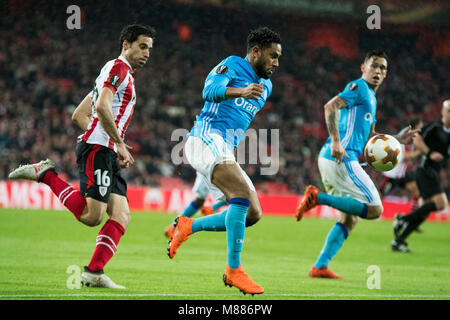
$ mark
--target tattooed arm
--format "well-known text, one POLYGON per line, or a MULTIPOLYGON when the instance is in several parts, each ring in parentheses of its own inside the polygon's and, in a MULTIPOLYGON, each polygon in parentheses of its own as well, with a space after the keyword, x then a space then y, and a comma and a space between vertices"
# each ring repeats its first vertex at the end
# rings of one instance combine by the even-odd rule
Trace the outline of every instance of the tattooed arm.
POLYGON ((339 164, 341 162, 344 156, 349 157, 345 150, 341 144, 339 132, 339 121, 340 109, 347 107, 347 103, 342 97, 336 96, 325 104, 324 108, 325 112, 325 120, 327 127, 331 140, 331 156, 335 158, 339 164))

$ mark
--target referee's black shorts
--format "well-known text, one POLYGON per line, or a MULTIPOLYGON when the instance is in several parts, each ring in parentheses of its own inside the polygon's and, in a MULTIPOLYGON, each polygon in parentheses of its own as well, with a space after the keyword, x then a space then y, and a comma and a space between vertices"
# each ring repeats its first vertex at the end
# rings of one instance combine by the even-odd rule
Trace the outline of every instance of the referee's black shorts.
POLYGON ((107 203, 112 192, 126 197, 127 190, 127 186, 126 182, 120 173, 120 166, 118 161, 116 152, 109 148, 100 145, 92 144, 88 144, 83 141, 79 141, 76 148, 77 164, 80 176, 80 192, 86 197, 90 197, 102 202, 107 203))
POLYGON ((415 176, 417 185, 419 189, 420 195, 423 199, 427 199, 431 197, 440 193, 445 192, 441 184, 440 175, 439 171, 432 168, 425 168, 419 167, 416 171, 415 176))

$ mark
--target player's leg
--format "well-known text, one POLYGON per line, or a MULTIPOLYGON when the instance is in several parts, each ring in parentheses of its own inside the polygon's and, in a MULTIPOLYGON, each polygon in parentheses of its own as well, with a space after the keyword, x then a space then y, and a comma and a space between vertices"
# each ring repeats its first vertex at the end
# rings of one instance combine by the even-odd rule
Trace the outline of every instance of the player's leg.
POLYGON ((188 205, 183 211, 180 215, 182 216, 191 217, 203 206, 205 199, 206 198, 201 198, 197 197, 192 201, 188 204, 188 205))
MULTIPOLYGON (((181 216, 190 218, 191 217, 201 208, 203 204, 205 199, 200 198, 196 198, 188 204, 188 206, 184 209, 182 213, 177 216, 179 217, 181 216)), ((173 219, 175 220, 165 229, 165 234, 168 239, 172 238, 175 227, 176 222, 174 221, 177 219, 173 219)))
POLYGON ((81 215, 79 221, 88 226, 98 226, 104 219, 107 207, 107 204, 103 202, 88 196, 86 199, 87 204, 85 209, 81 215))
POLYGON ((304 197, 300 202, 296 212, 297 222, 301 219, 304 213, 318 205, 327 205, 347 214, 357 216, 366 219, 378 219, 383 211, 379 194, 371 179, 356 161, 338 164, 334 161, 322 158, 319 158, 319 169, 323 178, 324 184, 328 184, 327 189, 335 188, 344 196, 339 196, 334 193, 324 193, 314 186, 308 186, 305 191, 304 197))
MULTIPOLYGON (((405 183, 405 190, 408 192, 410 200, 411 206, 411 210, 413 211, 417 209, 417 208, 421 206, 418 201, 419 197, 419 190, 416 181, 413 179, 405 183)), ((418 227, 413 231, 420 233, 423 233, 423 230, 418 227)))
POLYGON ((427 219, 431 212, 445 209, 448 205, 448 201, 445 193, 443 192, 424 200, 424 204, 418 208, 407 215, 400 218, 402 222, 402 230, 396 238, 395 241, 398 244, 405 244, 407 239, 411 233, 415 230, 427 219))
MULTIPOLYGON (((190 202, 178 216, 190 217, 194 216, 199 209, 203 206, 205 200, 209 193, 209 187, 205 177, 197 172, 195 181, 192 190, 196 197, 193 201, 190 202)), ((168 239, 172 238, 176 223, 174 218, 174 220, 165 230, 165 234, 168 239)))
POLYGON ((225 200, 221 201, 219 201, 215 202, 212 206, 212 212, 215 213, 221 208, 228 205, 228 202, 225 200))
POLYGON ((13 180, 25 180, 36 181, 48 185, 65 207, 74 215, 77 220, 80 220, 80 216, 84 213, 87 203, 83 195, 66 182, 59 178, 55 170, 55 164, 52 160, 48 159, 39 162, 39 163, 24 165, 17 168, 10 173, 8 177, 13 180))
POLYGON ((379 187, 380 191, 382 197, 386 196, 393 188, 393 185, 390 177, 385 176, 382 182, 379 187))
POLYGON ((109 218, 105 223, 99 232, 96 240, 96 248, 88 267, 92 271, 98 271, 103 270, 106 264, 117 251, 117 246, 127 227, 131 218, 130 216, 127 198, 123 196, 111 193, 107 209, 109 218))
POLYGON ((203 216, 207 216, 218 212, 221 208, 228 205, 228 203, 225 198, 224 200, 217 200, 212 206, 208 205, 203 205, 201 208, 201 212, 203 216))
MULTIPOLYGON (((227 147, 221 136, 217 135, 211 135, 205 138, 189 137, 184 150, 189 163, 198 171, 205 175, 211 183, 217 187, 224 194, 228 200, 229 206, 226 212, 225 221, 225 225, 227 236, 227 259, 228 263, 224 277, 224 282, 228 285, 233 285, 247 293, 262 293, 264 290, 253 282, 248 275, 244 272, 240 263, 240 254, 242 249, 245 230, 245 220, 250 204, 251 190, 239 166, 236 162, 233 154, 227 147)), ((169 250, 169 257, 173 258, 178 248, 187 238, 192 232, 192 225, 193 219, 180 217, 175 233, 174 241, 170 243, 169 250)), ((211 217, 209 216, 195 220, 211 217)))
POLYGON ((80 191, 86 198, 87 205, 79 220, 86 225, 91 226, 96 226, 102 223, 106 212, 110 194, 112 189, 116 182, 114 175, 114 169, 113 165, 116 160, 117 156, 111 149, 98 145, 93 145, 80 142, 77 146, 77 164, 80 177, 80 191))
MULTIPOLYGON (((227 231, 232 230, 230 235, 227 239, 239 238, 238 243, 242 244, 245 225, 245 220, 250 203, 250 190, 242 174, 238 165, 234 162, 230 163, 225 162, 215 165, 213 176, 213 181, 220 190, 224 191, 225 196, 229 199, 229 208, 223 212, 195 219, 185 219, 179 216, 176 220, 176 230, 181 229, 183 236, 182 242, 175 238, 175 242, 170 244, 169 251, 169 257, 173 258, 179 246, 183 242, 193 233, 201 231, 227 231), (232 183, 235 187, 231 187, 232 183), (237 230, 235 234, 233 230, 237 230), (174 243, 178 244, 175 247, 174 243)), ((235 269, 240 263, 240 253, 242 246, 231 245, 230 258, 235 269)))
MULTIPOLYGON (((226 225, 225 223, 228 210, 224 210, 224 211, 194 220, 192 226, 192 233, 203 231, 226 231, 226 225)), ((250 198, 249 196, 250 204, 249 209, 248 209, 245 221, 245 226, 248 227, 253 225, 262 217, 262 212, 258 197, 253 184, 248 176, 243 169, 239 165, 239 168, 247 184, 250 189, 250 198)), ((220 189, 219 189, 214 185, 210 185, 209 190, 210 188, 211 193, 218 203, 228 204, 228 202, 223 200, 225 196, 220 189)))
POLYGON ((197 197, 191 202, 189 204, 180 215, 182 216, 191 217, 203 206, 205 200, 209 193, 209 188, 205 177, 197 172, 196 178, 192 190, 197 197))
POLYGON ((107 205, 109 218, 100 230, 96 239, 96 246, 92 257, 88 266, 85 267, 82 276, 82 283, 86 286, 101 287, 117 289, 124 289, 125 287, 116 284, 108 277, 104 273, 104 268, 108 262, 116 253, 118 244, 126 229, 130 220, 130 217, 127 198, 123 196, 115 194, 111 194, 107 205))
POLYGON ((248 209, 250 205, 250 190, 238 166, 235 162, 231 164, 224 162, 216 165, 214 169, 213 177, 216 176, 216 181, 220 184, 227 174, 230 182, 225 183, 226 187, 212 185, 211 188, 213 195, 216 189, 221 192, 221 187, 226 189, 229 193, 228 184, 234 183, 237 187, 232 190, 228 195, 224 193, 225 197, 231 197, 229 201, 230 206, 228 209, 220 213, 206 216, 196 219, 186 219, 183 217, 179 217, 175 219, 176 223, 176 228, 183 229, 183 239, 181 243, 175 238, 176 247, 172 242, 169 249, 169 257, 173 258, 179 246, 183 242, 193 233, 201 231, 224 231, 228 230, 227 224, 230 224, 233 220, 238 211, 232 208, 240 208, 237 204, 231 206, 234 202, 233 198, 241 199, 245 199, 244 203, 248 202, 243 217, 243 224, 245 229, 245 220, 248 209), (244 189, 244 191, 240 191, 239 189, 244 189), (231 211, 231 217, 229 215, 231 211))
POLYGON ((128 203, 126 196, 127 185, 120 173, 120 168, 118 163, 116 154, 111 150, 105 150, 100 160, 94 161, 94 165, 97 165, 96 169, 101 177, 98 188, 89 188, 88 193, 102 203, 108 213, 109 218, 102 227, 97 236, 95 250, 89 263, 82 275, 82 283, 87 286, 103 287, 117 289, 122 289, 125 287, 117 285, 104 274, 104 267, 117 251, 117 246, 129 223, 130 217, 128 203))
MULTIPOLYGON (((227 264, 223 278, 225 284, 229 286, 235 286, 244 293, 259 294, 263 293, 264 289, 255 283, 244 271, 241 264, 241 254, 244 240, 247 214, 252 200, 252 192, 242 172, 242 170, 236 162, 224 162, 216 165, 212 177, 212 183, 218 187, 225 195, 229 201, 229 206, 226 217, 227 249, 227 264)), ((254 203, 253 222, 257 221, 260 215, 258 212, 257 204, 254 203)))
POLYGON ((313 278, 328 278, 341 279, 342 277, 336 274, 329 269, 328 266, 330 262, 340 250, 352 229, 357 225, 358 218, 341 212, 341 216, 339 220, 331 229, 328 234, 323 247, 314 265, 310 271, 309 276, 313 278))
POLYGON ((322 250, 315 264, 310 271, 310 277, 341 278, 329 270, 328 265, 330 261, 338 252, 347 238, 349 233, 355 226, 359 217, 366 217, 380 216, 382 209, 381 200, 374 184, 361 167, 357 164, 350 170, 343 164, 339 165, 333 161, 321 158, 319 158, 319 169, 323 183, 327 193, 320 193, 317 189, 315 196, 317 203, 319 198, 321 199, 320 204, 324 204, 329 205, 341 211, 341 219, 333 226, 328 235, 322 250), (362 184, 365 188, 360 188, 362 184))
POLYGON ((445 193, 441 185, 439 173, 432 169, 418 168, 416 172, 416 180, 423 203, 421 200, 421 206, 404 216, 396 216, 396 220, 394 222, 394 232, 395 238, 391 245, 393 251, 409 252, 409 248, 407 247, 406 240, 412 232, 418 228, 427 218, 432 211, 442 210, 447 207, 448 201, 445 193))
POLYGON ((246 227, 248 227, 252 226, 258 222, 261 219, 262 215, 262 209, 256 192, 253 188, 250 191, 250 205, 247 214, 245 224, 246 222, 246 227))

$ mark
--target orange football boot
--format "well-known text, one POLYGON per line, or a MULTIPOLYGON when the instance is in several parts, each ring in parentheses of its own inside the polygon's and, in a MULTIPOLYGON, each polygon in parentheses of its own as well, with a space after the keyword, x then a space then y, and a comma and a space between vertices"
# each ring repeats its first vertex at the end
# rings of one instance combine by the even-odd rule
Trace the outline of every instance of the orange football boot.
POLYGON ((192 224, 194 219, 183 216, 180 216, 175 219, 174 230, 173 236, 169 242, 169 246, 168 251, 169 258, 173 259, 177 251, 181 244, 187 240, 192 233, 192 224))
POLYGON ((343 279, 343 277, 336 274, 332 271, 326 266, 324 266, 320 268, 313 266, 310 271, 309 276, 312 278, 324 278, 339 279, 343 279))
POLYGON ((301 201, 300 201, 296 210, 296 221, 300 221, 305 213, 316 206, 317 206, 318 202, 317 194, 321 192, 318 188, 312 185, 308 185, 305 189, 305 192, 303 197, 301 201))
POLYGON ((240 266, 236 269, 231 269, 228 265, 223 275, 223 280, 225 285, 230 287, 234 286, 244 293, 244 295, 248 293, 253 295, 256 294, 262 294, 264 291, 264 289, 255 283, 243 269, 242 265, 238 265, 240 266))
POLYGON ((165 231, 165 236, 170 239, 173 237, 174 232, 174 228, 172 224, 168 226, 165 231))
POLYGON ((201 212, 203 216, 207 216, 213 214, 213 211, 212 206, 202 206, 201 208, 201 212))

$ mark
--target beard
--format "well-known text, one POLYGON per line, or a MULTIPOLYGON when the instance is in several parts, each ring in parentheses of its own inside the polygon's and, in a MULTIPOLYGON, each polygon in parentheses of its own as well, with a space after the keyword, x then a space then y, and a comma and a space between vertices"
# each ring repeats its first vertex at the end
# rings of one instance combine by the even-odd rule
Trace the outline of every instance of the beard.
POLYGON ((264 65, 263 61, 260 58, 256 63, 255 65, 256 73, 260 78, 268 79, 270 77, 265 68, 264 65))

